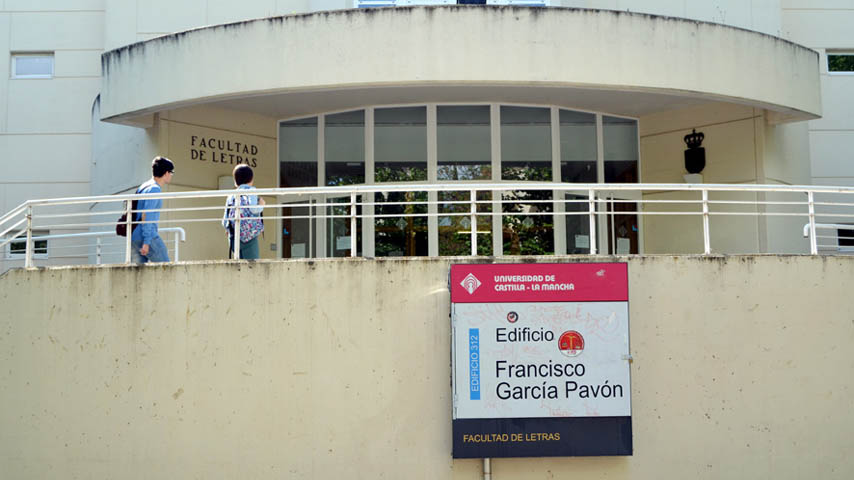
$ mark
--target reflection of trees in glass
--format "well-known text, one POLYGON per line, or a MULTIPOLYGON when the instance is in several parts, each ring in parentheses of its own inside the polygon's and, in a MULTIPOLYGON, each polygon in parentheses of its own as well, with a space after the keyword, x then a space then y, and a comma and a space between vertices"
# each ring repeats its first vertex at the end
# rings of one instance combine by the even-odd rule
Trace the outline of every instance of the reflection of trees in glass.
MULTIPOLYGON (((503 212, 515 215, 502 215, 503 235, 503 253, 509 255, 550 255, 554 253, 553 215, 543 215, 542 212, 553 212, 553 207, 551 203, 525 203, 532 201, 552 200, 552 190, 516 190, 504 194, 502 199, 513 203, 503 203, 503 212), (535 215, 524 215, 531 212, 535 215)), ((510 166, 502 167, 502 178, 515 181, 551 181, 551 166, 510 166)))
POLYGON ((363 172, 358 172, 358 173, 347 171, 352 169, 336 169, 331 171, 327 171, 327 176, 326 180, 327 186, 338 186, 342 185, 365 184, 365 177, 363 172))
MULTIPOLYGON (((387 194, 375 193, 375 202, 380 203, 390 203, 405 202, 405 205, 376 205, 375 210, 376 215, 413 214, 422 214, 426 216, 387 217, 375 219, 375 256, 424 256, 428 255, 427 244, 427 203, 411 203, 415 202, 426 202, 428 198, 426 192, 388 192, 387 194)), ((426 168, 420 167, 405 166, 401 167, 376 167, 375 177, 376 183, 417 181, 426 180, 426 168)))
MULTIPOLYGON (((471 222, 470 215, 438 218, 439 255, 457 256, 471 255, 471 222)), ((456 202, 465 202, 463 203, 448 203, 439 205, 439 213, 470 213, 470 191, 453 191, 451 192, 439 192, 439 201, 456 202)), ((491 215, 477 215, 477 232, 489 232, 477 235, 477 255, 488 256, 492 255, 491 215)), ((493 205, 478 203, 476 209, 477 213, 490 213, 493 205)), ((477 201, 491 201, 491 192, 477 192, 477 201)))
POLYGON ((438 165, 437 177, 439 181, 456 181, 479 180, 487 180, 491 179, 492 173, 491 165, 487 164, 460 164, 458 165, 438 165))
POLYGON ((832 72, 854 72, 854 54, 836 55, 828 54, 828 70, 832 72))

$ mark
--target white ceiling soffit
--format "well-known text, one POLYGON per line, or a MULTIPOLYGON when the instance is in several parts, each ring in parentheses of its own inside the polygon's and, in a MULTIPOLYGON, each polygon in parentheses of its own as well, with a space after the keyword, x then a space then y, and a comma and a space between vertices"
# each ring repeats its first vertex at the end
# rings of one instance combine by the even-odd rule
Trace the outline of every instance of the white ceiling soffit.
POLYGON ((416 7, 408 8, 347 10, 270 18, 202 28, 145 41, 103 54, 102 119, 135 125, 137 119, 160 111, 196 105, 216 106, 281 118, 373 105, 439 102, 495 102, 555 105, 635 117, 712 102, 723 102, 766 109, 772 122, 808 120, 822 115, 817 52, 776 37, 723 25, 651 15, 587 9, 504 7, 416 7))

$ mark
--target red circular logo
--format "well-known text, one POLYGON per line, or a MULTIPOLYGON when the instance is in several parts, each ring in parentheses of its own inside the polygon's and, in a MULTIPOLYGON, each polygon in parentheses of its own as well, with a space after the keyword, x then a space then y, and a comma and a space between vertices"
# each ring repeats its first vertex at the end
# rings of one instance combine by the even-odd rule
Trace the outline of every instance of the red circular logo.
POLYGON ((573 358, 583 352, 584 346, 584 340, 581 334, 576 331, 565 331, 559 338, 558 344, 560 352, 565 355, 573 358))
POLYGON ((515 323, 518 319, 518 314, 514 311, 510 311, 507 315, 507 319, 509 323, 515 323))

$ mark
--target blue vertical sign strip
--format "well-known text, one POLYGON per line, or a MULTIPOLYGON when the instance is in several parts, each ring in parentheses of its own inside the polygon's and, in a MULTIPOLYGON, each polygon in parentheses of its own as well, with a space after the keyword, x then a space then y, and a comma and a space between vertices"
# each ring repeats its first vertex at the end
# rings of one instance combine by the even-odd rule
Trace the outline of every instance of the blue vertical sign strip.
POLYGON ((469 352, 470 374, 470 400, 480 400, 481 383, 480 382, 480 361, 479 338, 479 328, 469 328, 469 352))

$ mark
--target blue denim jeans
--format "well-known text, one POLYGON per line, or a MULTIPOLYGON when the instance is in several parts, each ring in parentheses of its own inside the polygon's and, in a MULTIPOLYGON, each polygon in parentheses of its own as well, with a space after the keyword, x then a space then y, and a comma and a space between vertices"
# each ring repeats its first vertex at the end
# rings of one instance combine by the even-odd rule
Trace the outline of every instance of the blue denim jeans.
MULTIPOLYGON (((258 237, 256 237, 245 243, 241 242, 240 249, 240 259, 244 259, 248 260, 257 259, 260 257, 260 251, 258 237)), ((233 237, 229 237, 229 258, 233 258, 233 237)))
POLYGON ((152 239, 149 245, 149 251, 147 256, 140 255, 140 250, 142 247, 142 240, 132 242, 131 251, 132 261, 135 263, 142 264, 150 262, 169 262, 168 250, 165 244, 159 236, 152 239))

